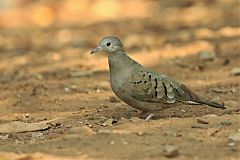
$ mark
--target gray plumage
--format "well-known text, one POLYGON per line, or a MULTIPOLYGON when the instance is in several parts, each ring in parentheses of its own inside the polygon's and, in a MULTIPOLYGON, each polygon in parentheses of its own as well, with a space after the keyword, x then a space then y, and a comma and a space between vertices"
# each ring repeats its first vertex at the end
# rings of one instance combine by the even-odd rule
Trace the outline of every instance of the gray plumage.
POLYGON ((110 73, 110 81, 113 92, 123 101, 129 105, 133 107, 144 111, 148 111, 161 110, 175 105, 180 103, 195 104, 204 104, 208 105, 212 107, 226 109, 223 105, 210 101, 204 98, 199 96, 194 93, 184 85, 164 75, 161 75, 143 66, 131 58, 125 53, 122 42, 116 37, 112 36, 107 36, 109 37, 104 37, 96 48, 92 50, 91 54, 100 51, 104 51, 109 53, 108 57, 110 73))

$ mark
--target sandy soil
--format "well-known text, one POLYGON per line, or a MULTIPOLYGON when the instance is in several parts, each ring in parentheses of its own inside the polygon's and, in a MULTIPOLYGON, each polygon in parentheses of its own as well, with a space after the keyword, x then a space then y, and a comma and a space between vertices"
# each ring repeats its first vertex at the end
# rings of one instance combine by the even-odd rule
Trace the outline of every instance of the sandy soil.
POLYGON ((93 25, 83 27, 79 26, 54 27, 42 29, 22 28, 0 30, 1 45, 0 52, 0 144, 0 160, 77 159, 147 159, 168 159, 172 157, 179 159, 203 159, 207 160, 216 159, 226 159, 237 160, 240 156, 240 144, 239 140, 240 124, 239 112, 240 106, 240 80, 239 73, 232 70, 240 67, 240 39, 238 9, 237 1, 229 3, 216 1, 209 6, 208 2, 185 5, 163 3, 164 9, 159 16, 169 15, 168 18, 131 19, 97 23, 93 25), (127 51, 131 57, 160 73, 168 75, 192 88, 198 94, 224 104, 228 108, 224 110, 212 108, 204 105, 182 105, 162 111, 152 120, 148 121, 141 119, 141 112, 125 104, 115 97, 110 87, 106 54, 90 55, 90 49, 94 47, 103 35, 116 34, 122 39, 127 51), (209 10, 213 11, 207 16, 202 14, 209 10), (14 126, 12 122, 19 126, 22 121, 25 125, 21 127, 14 126), (70 34, 71 40, 63 38, 70 34), (195 14, 194 18, 187 16, 190 14, 195 14))

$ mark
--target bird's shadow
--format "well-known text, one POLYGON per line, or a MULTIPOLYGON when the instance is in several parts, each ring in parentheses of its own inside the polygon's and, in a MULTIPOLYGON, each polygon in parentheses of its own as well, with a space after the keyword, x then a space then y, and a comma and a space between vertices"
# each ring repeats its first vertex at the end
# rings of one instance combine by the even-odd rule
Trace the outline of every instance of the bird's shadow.
POLYGON ((122 117, 129 119, 132 117, 137 117, 141 119, 145 119, 148 115, 153 114, 152 118, 151 119, 153 120, 169 118, 175 117, 177 118, 181 118, 200 117, 206 115, 210 115, 212 114, 218 116, 220 116, 226 114, 232 114, 239 113, 240 109, 240 107, 239 106, 229 107, 226 109, 222 109, 214 108, 204 105, 181 105, 165 109, 165 110, 153 112, 146 112, 135 109, 127 105, 123 104, 121 107, 115 108, 112 112, 111 116, 116 118, 119 119, 122 117))

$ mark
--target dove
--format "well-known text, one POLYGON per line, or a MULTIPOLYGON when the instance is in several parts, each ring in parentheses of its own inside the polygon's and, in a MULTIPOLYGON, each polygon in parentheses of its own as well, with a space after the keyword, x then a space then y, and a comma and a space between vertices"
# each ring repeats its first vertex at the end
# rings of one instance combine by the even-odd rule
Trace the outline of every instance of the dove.
POLYGON ((92 50, 91 54, 102 51, 108 53, 108 59, 110 74, 110 81, 111 87, 116 96, 120 98, 124 102, 134 108, 141 110, 145 112, 149 112, 160 111, 167 108, 178 105, 182 103, 189 104, 204 104, 213 107, 218 108, 225 109, 224 105, 213 102, 203 97, 199 96, 192 91, 184 85, 167 76, 158 73, 150 69, 145 67, 134 60, 128 56, 124 49, 123 45, 120 39, 114 36, 109 36, 102 38, 97 47, 92 50))

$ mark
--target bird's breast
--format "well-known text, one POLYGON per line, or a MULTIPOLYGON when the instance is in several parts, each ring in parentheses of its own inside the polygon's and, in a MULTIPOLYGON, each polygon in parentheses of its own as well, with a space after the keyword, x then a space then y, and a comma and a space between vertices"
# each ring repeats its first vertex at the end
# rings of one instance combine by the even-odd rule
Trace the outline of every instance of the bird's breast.
POLYGON ((128 82, 130 78, 129 75, 131 74, 124 74, 123 72, 127 73, 129 71, 120 70, 117 72, 112 73, 111 68, 110 70, 110 81, 111 87, 113 91, 118 97, 122 97, 121 93, 122 94, 124 94, 128 92, 129 91, 129 87, 127 87, 129 82, 128 82))
POLYGON ((112 89, 117 96, 122 93, 127 92, 128 88, 127 86, 130 81, 133 67, 130 65, 129 58, 125 55, 112 55, 108 57, 110 74, 110 81, 112 89))

